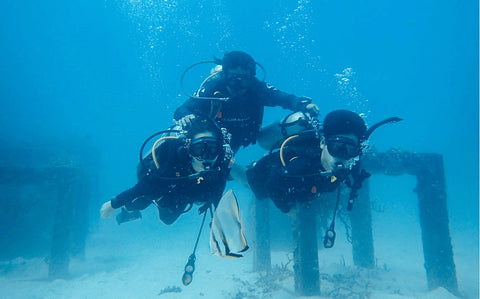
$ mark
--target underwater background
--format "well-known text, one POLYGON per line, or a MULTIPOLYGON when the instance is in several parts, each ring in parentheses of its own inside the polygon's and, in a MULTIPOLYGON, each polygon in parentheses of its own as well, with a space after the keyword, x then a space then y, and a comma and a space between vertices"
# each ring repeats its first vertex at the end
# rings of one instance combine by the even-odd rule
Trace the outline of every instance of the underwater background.
MULTIPOLYGON (((453 239, 454 254, 468 252, 472 257, 468 265, 456 266, 461 288, 474 297, 478 290, 479 142, 478 1, 469 0, 371 1, 323 1, 179 0, 30 1, 18 0, 0 2, 0 143, 14 148, 18 145, 61 146, 71 140, 94 147, 98 164, 98 198, 89 198, 91 242, 105 249, 125 246, 134 241, 149 246, 153 234, 171 242, 183 237, 178 231, 189 231, 188 244, 193 243, 199 220, 195 215, 183 215, 171 228, 161 224, 152 210, 137 224, 117 226, 112 219, 99 220, 98 211, 102 203, 135 183, 139 148, 146 137, 171 125, 174 111, 200 83, 211 66, 201 66, 186 76, 184 92, 180 87, 180 78, 184 70, 193 63, 223 56, 226 51, 239 50, 247 52, 266 69, 266 81, 283 91, 311 97, 321 110, 321 118, 334 109, 349 109, 362 114, 369 126, 392 115, 403 118, 403 122, 381 128, 372 135, 370 146, 378 151, 387 151, 392 148, 421 153, 440 153, 444 159, 450 227, 453 239), (478 283, 469 286, 461 285, 465 281, 478 283)), ((408 236, 410 226, 402 227, 403 222, 418 224, 415 207, 414 180, 407 176, 381 178, 372 192, 393 216, 386 220, 399 225, 398 230, 382 233, 408 236)), ((265 151, 253 146, 239 152, 236 163, 245 164, 261 157, 265 151)), ((277 108, 266 108, 264 125, 287 115, 287 111, 277 108)), ((238 191, 240 205, 247 213, 252 199, 247 190, 233 184, 238 191)), ((406 246, 411 249, 421 258, 421 244, 419 240, 406 246)))

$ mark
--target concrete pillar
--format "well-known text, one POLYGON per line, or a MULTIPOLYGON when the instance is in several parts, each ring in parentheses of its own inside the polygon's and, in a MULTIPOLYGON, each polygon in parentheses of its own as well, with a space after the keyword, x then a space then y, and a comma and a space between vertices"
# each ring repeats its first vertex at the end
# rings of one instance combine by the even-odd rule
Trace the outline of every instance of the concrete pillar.
POLYGON ((320 296, 320 290, 319 268, 318 255, 318 249, 316 217, 315 210, 307 205, 298 204, 293 216, 292 226, 293 238, 295 246, 294 255, 294 269, 295 293, 299 296, 320 296))
POLYGON ((372 220, 371 207, 369 193, 369 180, 367 179, 362 182, 362 187, 358 192, 358 197, 355 201, 353 207, 349 214, 351 223, 352 245, 353 261, 356 266, 373 269, 375 266, 374 250, 372 226, 372 220))
POLYGON ((269 271, 271 268, 270 236, 270 224, 269 211, 270 199, 255 199, 254 202, 255 233, 256 243, 254 257, 254 271, 258 272, 263 271, 269 271))
POLYGON ((429 155, 419 155, 420 166, 417 170, 417 186, 415 191, 418 195, 418 202, 420 221, 422 232, 422 236, 423 248, 428 285, 429 289, 433 290, 438 287, 443 287, 456 295, 458 292, 458 288, 450 234, 449 229, 449 221, 446 200, 445 180, 444 176, 443 161, 440 155, 431 154, 429 155))

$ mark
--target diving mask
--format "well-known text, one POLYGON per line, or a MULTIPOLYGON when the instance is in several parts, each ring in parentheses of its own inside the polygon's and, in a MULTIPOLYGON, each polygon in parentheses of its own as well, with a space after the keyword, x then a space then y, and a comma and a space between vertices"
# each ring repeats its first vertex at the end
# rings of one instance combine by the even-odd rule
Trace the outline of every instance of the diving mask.
POLYGON ((341 159, 347 160, 360 155, 362 148, 358 142, 350 138, 342 136, 334 136, 326 139, 326 143, 328 151, 333 157, 341 159))
POLYGON ((216 139, 212 137, 202 137, 197 139, 193 140, 189 146, 189 151, 190 155, 200 161, 214 160, 218 157, 219 153, 219 147, 218 143, 216 139))

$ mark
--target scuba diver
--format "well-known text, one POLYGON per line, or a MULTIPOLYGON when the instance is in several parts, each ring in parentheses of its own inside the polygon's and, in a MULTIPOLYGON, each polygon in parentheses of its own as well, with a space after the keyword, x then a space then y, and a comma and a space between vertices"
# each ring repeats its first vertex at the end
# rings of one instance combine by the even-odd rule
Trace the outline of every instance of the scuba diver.
POLYGON ((187 212, 196 204, 200 204, 199 213, 204 215, 196 239, 193 251, 188 258, 181 281, 186 287, 192 282, 195 269, 196 251, 208 212, 209 211, 212 219, 210 225, 210 242, 211 252, 223 257, 242 257, 242 253, 249 249, 244 233, 245 229, 239 217, 239 208, 237 198, 231 189, 223 194, 230 169, 233 153, 230 147, 230 135, 224 128, 220 128, 212 119, 198 117, 193 120, 187 131, 183 130, 176 130, 177 126, 150 136, 143 144, 140 150, 140 163, 137 168, 138 181, 135 186, 121 193, 102 205, 100 212, 102 218, 112 217, 119 208, 116 218, 118 224, 141 218, 140 210, 147 208, 152 203, 157 206, 160 220, 167 225, 174 223, 180 215, 187 212), (143 152, 144 147, 151 139, 159 134, 163 134, 153 145, 151 152, 144 157, 143 152))
MULTIPOLYGON (((317 105, 313 104, 310 98, 297 96, 283 92, 260 80, 256 76, 256 64, 262 68, 249 54, 239 51, 226 52, 221 60, 216 58, 213 62, 217 64, 216 71, 203 82, 196 93, 176 110, 174 114, 174 120, 184 128, 188 127, 196 116, 208 117, 216 120, 220 126, 226 128, 232 135, 231 147, 235 154, 241 146, 245 147, 256 142, 262 123, 265 106, 271 107, 278 106, 295 111, 302 111, 314 116, 318 115, 319 110, 317 105)), ((185 71, 186 73, 193 65, 185 71)))
POLYGON ((201 210, 205 211, 210 208, 212 204, 216 208, 223 193, 230 170, 230 163, 233 154, 229 145, 229 136, 224 129, 220 129, 214 121, 203 118, 195 118, 186 132, 172 130, 163 132, 178 132, 173 136, 169 135, 159 138, 148 155, 142 159, 143 147, 149 139, 144 144, 140 152, 140 163, 137 168, 138 181, 135 186, 121 193, 103 204, 101 211, 102 218, 113 216, 116 210, 121 209, 116 218, 118 224, 141 218, 140 210, 147 208, 152 203, 157 206, 160 220, 169 226, 182 214, 190 210, 194 203, 202 204, 201 210))
POLYGON ((402 120, 395 117, 384 120, 368 129, 362 118, 356 113, 346 110, 337 110, 327 114, 324 120, 322 129, 313 127, 305 132, 290 136, 283 140, 281 145, 247 169, 240 170, 241 166, 235 166, 231 173, 232 177, 244 183, 247 179, 248 185, 259 199, 270 198, 283 213, 288 213, 299 204, 314 200, 321 193, 334 191, 339 188, 341 182, 345 182, 351 190, 348 209, 350 210, 362 181, 370 175, 360 167, 360 160, 363 151, 366 147, 365 143, 373 131, 381 125, 402 120))

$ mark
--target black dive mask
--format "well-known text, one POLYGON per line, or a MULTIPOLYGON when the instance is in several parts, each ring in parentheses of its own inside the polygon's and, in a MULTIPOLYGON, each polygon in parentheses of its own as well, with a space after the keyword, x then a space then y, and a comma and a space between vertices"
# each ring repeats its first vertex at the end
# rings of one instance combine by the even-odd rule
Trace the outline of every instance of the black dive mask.
POLYGON ((361 151, 361 147, 359 143, 352 139, 347 137, 339 136, 334 136, 326 139, 326 143, 328 151, 332 156, 341 159, 347 160, 360 155, 361 151))
POLYGON ((189 151, 190 155, 200 161, 214 160, 218 157, 219 153, 219 147, 218 143, 216 139, 212 137, 202 137, 192 141, 189 147, 189 151))

